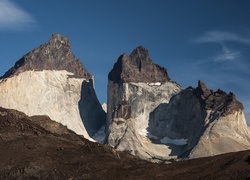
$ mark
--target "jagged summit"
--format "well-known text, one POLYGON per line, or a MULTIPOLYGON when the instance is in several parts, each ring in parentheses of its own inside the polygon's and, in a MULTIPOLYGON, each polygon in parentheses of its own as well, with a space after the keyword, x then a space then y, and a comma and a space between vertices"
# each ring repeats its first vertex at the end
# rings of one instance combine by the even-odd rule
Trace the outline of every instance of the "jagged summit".
POLYGON ((202 102, 205 108, 206 109, 215 111, 222 115, 226 115, 234 112, 239 110, 243 110, 244 109, 242 103, 239 102, 236 98, 235 94, 231 92, 227 94, 227 93, 219 89, 218 90, 214 92, 208 88, 207 87, 204 82, 203 82, 199 80, 198 82, 198 86, 195 90, 194 88, 194 93, 202 102))
POLYGON ((150 59, 148 50, 142 46, 140 46, 135 49, 133 51, 130 56, 133 62, 134 61, 138 63, 142 62, 147 63, 152 63, 152 60, 150 59))
POLYGON ((109 80, 113 81, 117 83, 126 82, 143 82, 148 83, 161 82, 161 83, 165 82, 170 81, 167 71, 165 68, 153 63, 151 59, 150 58, 149 53, 147 49, 141 46, 140 46, 133 50, 133 51, 130 56, 126 54, 121 55, 118 59, 113 68, 110 72, 108 76, 109 80))
POLYGON ((5 73, 0 79, 7 78, 14 75, 17 75, 23 72, 27 71, 58 70, 65 70, 74 73, 74 77, 90 79, 92 76, 85 68, 76 58, 70 49, 70 40, 65 37, 59 34, 53 34, 48 43, 47 43, 36 48, 22 57, 21 59, 16 62, 14 66, 5 73))
POLYGON ((51 39, 50 37, 49 44, 53 47, 57 47, 55 48, 60 49, 60 48, 62 45, 69 46, 70 48, 70 43, 69 39, 68 39, 65 37, 59 34, 52 34, 51 39))

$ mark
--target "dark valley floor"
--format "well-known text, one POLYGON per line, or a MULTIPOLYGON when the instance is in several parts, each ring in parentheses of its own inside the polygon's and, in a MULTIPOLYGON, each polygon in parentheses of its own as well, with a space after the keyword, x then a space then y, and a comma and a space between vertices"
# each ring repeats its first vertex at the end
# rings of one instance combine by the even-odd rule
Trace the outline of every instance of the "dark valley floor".
POLYGON ((0 179, 80 179, 172 179, 247 179, 250 175, 250 151, 245 151, 204 158, 195 159, 176 162, 169 164, 155 164, 142 160, 123 152, 119 152, 106 145, 100 145, 89 141, 69 130, 65 127, 45 116, 39 116, 29 117, 22 113, 15 110, 11 110, 0 108, 0 179))

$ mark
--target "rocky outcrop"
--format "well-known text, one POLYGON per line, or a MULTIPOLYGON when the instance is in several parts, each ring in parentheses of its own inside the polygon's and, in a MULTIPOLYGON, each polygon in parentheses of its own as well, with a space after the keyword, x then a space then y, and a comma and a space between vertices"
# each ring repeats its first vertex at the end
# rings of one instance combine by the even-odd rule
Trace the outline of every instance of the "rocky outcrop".
POLYGON ((190 87, 186 89, 182 89, 179 85, 171 81, 167 73, 166 69, 153 64, 146 49, 142 47, 137 47, 130 56, 124 54, 120 56, 109 74, 108 89, 107 130, 107 143, 118 150, 126 151, 145 159, 156 160, 166 160, 182 158, 194 158, 250 149, 250 133, 246 123, 243 111, 243 105, 238 101, 233 93, 227 94, 221 90, 213 91, 206 87, 204 83, 199 80, 197 88, 190 87))
POLYGON ((58 70, 56 71, 65 70, 68 72, 73 73, 72 77, 88 79, 92 79, 92 76, 85 68, 76 58, 72 52, 71 52, 69 39, 66 38, 58 34, 53 34, 48 43, 47 43, 36 48, 22 57, 20 60, 16 62, 14 66, 5 73, 0 79, 7 78, 21 73, 27 71, 33 71, 54 70, 58 70))
POLYGON ((148 159, 154 157, 160 158, 165 157, 169 154, 168 148, 152 143, 147 137, 147 133, 146 133, 148 126, 150 113, 158 106, 163 103, 168 103, 171 97, 179 92, 181 89, 179 85, 173 82, 171 82, 166 69, 154 64, 149 57, 148 50, 142 47, 137 47, 129 57, 125 54, 119 57, 118 60, 109 74, 108 87, 108 100, 107 115, 108 119, 107 126, 107 143, 112 146, 118 149, 118 150, 127 151, 135 155, 148 159))
POLYGON ((238 111, 242 111, 243 109, 243 104, 238 101, 237 100, 234 94, 231 92, 228 94, 223 91, 219 89, 215 92, 214 92, 206 87, 206 86, 203 82, 199 81, 198 83, 198 87, 194 90, 194 94, 199 98, 202 104, 206 110, 212 110, 219 114, 219 115, 223 115, 225 116, 233 113, 238 111))
POLYGON ((164 83, 170 81, 168 74, 166 69, 158 65, 153 63, 149 56, 148 50, 145 48, 141 46, 139 46, 132 52, 130 56, 124 54, 120 56, 108 76, 109 80, 116 83, 128 83, 130 82, 137 83, 141 82, 146 83, 153 83, 157 82, 160 83, 164 83))
POLYGON ((231 92, 228 94, 221 90, 220 89, 214 92, 208 89, 203 82, 199 81, 197 88, 193 90, 194 95, 201 101, 201 105, 205 112, 204 124, 205 124, 203 132, 196 146, 192 150, 188 158, 193 158, 216 155, 231 152, 245 150, 250 149, 250 132, 248 127, 246 121, 243 111, 243 105, 237 100, 235 95, 231 92))
POLYGON ((93 77, 75 57, 71 51, 69 41, 68 39, 58 34, 54 34, 49 41, 49 43, 42 45, 28 53, 18 61, 17 61, 15 65, 2 76, 0 82, 0 106, 19 110, 30 116, 37 115, 48 115, 51 119, 56 120, 77 133, 83 135, 87 138, 91 139, 90 136, 93 136, 105 123, 105 114, 96 96, 93 84, 93 77))

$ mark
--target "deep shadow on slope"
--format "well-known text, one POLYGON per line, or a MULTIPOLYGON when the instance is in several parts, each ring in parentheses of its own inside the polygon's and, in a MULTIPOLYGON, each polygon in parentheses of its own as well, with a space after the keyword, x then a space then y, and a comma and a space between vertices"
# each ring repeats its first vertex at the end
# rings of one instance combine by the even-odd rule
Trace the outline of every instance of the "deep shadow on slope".
POLYGON ((102 126, 106 124, 106 114, 102 108, 97 98, 93 84, 93 80, 89 78, 89 82, 85 81, 83 81, 81 89, 81 98, 78 104, 80 115, 87 132, 92 137, 102 126))
POLYGON ((153 164, 139 159, 123 152, 118 152, 106 145, 100 145, 89 141, 69 130, 65 127, 56 122, 50 120, 49 117, 41 116, 28 117, 24 114, 17 111, 0 108, 0 179, 115 179, 196 179, 245 179, 250 176, 250 167, 249 163, 250 155, 250 151, 231 153, 213 157, 204 158, 172 163, 173 164, 153 164))
POLYGON ((150 135, 153 135, 153 137, 158 137, 158 139, 148 137, 153 143, 158 144, 164 144, 160 140, 166 137, 174 140, 179 139, 184 139, 188 140, 186 144, 180 145, 176 145, 172 143, 168 143, 166 144, 171 151, 170 156, 176 156, 179 158, 184 158, 188 156, 193 147, 197 145, 199 139, 204 131, 206 112, 203 108, 198 98, 194 95, 192 91, 188 89, 184 89, 175 95, 170 99, 169 103, 161 103, 150 113, 149 118, 149 123, 147 129, 150 135))

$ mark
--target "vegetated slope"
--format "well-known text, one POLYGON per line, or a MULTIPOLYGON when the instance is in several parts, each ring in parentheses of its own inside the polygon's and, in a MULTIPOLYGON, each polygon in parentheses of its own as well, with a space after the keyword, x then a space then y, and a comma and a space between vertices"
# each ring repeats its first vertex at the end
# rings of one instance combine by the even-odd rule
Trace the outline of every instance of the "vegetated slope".
POLYGON ((0 108, 0 179, 21 179, 26 178, 35 179, 39 178, 46 179, 122 179, 198 179, 245 179, 250 176, 250 151, 231 153, 217 156, 190 160, 168 164, 153 164, 147 161, 141 160, 126 153, 118 152, 106 145, 100 145, 89 141, 69 130, 64 126, 51 120, 46 116, 37 116, 29 117, 22 113, 15 110, 11 110, 0 108))

